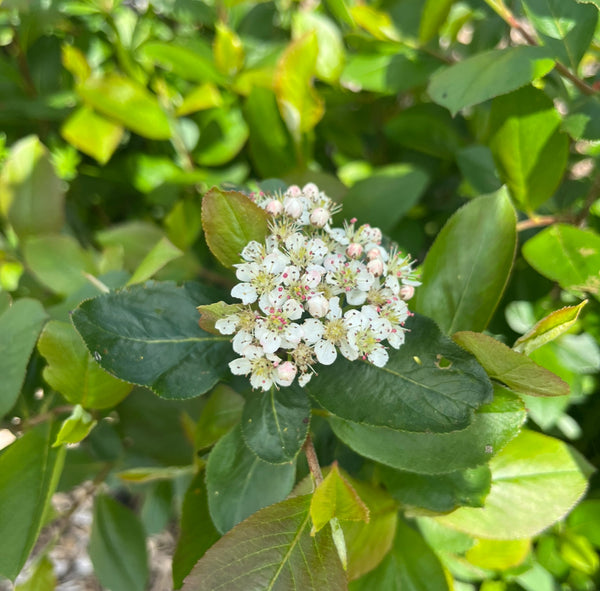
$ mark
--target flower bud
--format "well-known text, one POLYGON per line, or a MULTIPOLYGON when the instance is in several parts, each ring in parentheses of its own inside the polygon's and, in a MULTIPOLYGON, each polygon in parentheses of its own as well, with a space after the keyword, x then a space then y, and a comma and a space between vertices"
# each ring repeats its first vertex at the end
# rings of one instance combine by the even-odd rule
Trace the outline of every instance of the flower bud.
POLYGON ((284 209, 286 214, 294 219, 298 219, 302 214, 304 208, 302 203, 299 198, 293 197, 287 197, 284 202, 284 209))
POLYGON ((297 368, 295 364, 289 361, 286 361, 277 367, 276 372, 277 379, 276 380, 279 385, 284 386, 289 386, 293 381, 297 373, 297 368))
POLYGON ((266 205, 265 210, 267 213, 273 216, 279 216, 283 211, 283 205, 279 200, 272 200, 266 205))
POLYGON ((380 259, 373 259, 367 263, 367 269, 370 273, 376 277, 382 276, 384 270, 383 261, 380 259))
POLYGON ((406 301, 411 299, 414 295, 415 289, 413 286, 408 285, 404 285, 399 289, 399 294, 402 300, 406 301))
POLYGON ((363 247, 361 244, 352 242, 354 243, 350 243, 346 249, 346 253, 349 258, 354 259, 358 259, 362 255, 363 251, 363 247))
POLYGON ((314 226, 318 228, 323 228, 328 222, 330 218, 330 213, 327 209, 320 207, 314 209, 311 213, 310 218, 310 223, 314 226))
POLYGON ((310 199, 315 199, 319 194, 319 190, 316 184, 312 183, 307 183, 302 189, 302 193, 307 197, 310 199))
POLYGON ((381 252, 378 248, 374 247, 376 248, 371 248, 367 253, 367 257, 369 261, 376 259, 381 258, 381 252))
POLYGON ((302 193, 301 189, 296 185, 293 185, 289 186, 285 193, 286 198, 287 197, 299 197, 303 194, 302 193))
POLYGON ((320 318, 324 316, 328 313, 329 309, 329 302, 325 296, 321 295, 317 295, 309 300, 306 305, 308 311, 311 316, 315 318, 320 318))

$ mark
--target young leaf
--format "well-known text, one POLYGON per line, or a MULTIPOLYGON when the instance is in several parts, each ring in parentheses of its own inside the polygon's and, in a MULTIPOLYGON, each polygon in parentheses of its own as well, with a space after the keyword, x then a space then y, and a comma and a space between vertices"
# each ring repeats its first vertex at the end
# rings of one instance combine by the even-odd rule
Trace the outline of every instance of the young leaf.
POLYGON ((215 303, 197 306, 197 308, 200 314, 199 325, 203 330, 212 334, 219 335, 223 334, 215 327, 215 324, 218 320, 230 315, 235 314, 243 309, 242 305, 234 304, 227 304, 222 301, 215 303))
POLYGON ((491 404, 481 407, 468 427, 460 431, 449 433, 415 433, 393 430, 386 427, 377 427, 345 421, 330 416, 329 421, 336 435, 345 443, 360 455, 395 468, 423 474, 444 474, 477 466, 486 462, 517 434, 526 417, 526 412, 522 402, 512 393, 496 388, 495 399, 491 404))
POLYGON ((463 108, 484 102, 494 97, 508 93, 527 84, 533 80, 544 76, 554 68, 554 61, 548 54, 548 50, 542 47, 520 46, 482 52, 441 70, 430 77, 428 92, 434 102, 446 107, 454 115, 463 108))
POLYGON ((423 7, 419 29, 419 40, 421 44, 425 44, 433 38, 446 20, 449 14, 454 0, 427 0, 423 7))
POLYGON ((538 322, 529 330, 515 341, 513 349, 528 356, 531 352, 545 344, 554 340, 569 330, 576 322, 583 307, 587 304, 588 300, 585 300, 576 306, 567 306, 553 312, 538 322))
POLYGON ((209 513, 206 488, 203 471, 199 471, 190 484, 184 496, 180 525, 180 532, 173 558, 173 584, 175 589, 179 589, 182 585, 185 578, 194 566, 211 546, 219 539, 220 535, 212 523, 209 513))
POLYGON ((48 364, 43 373, 45 381, 53 388, 59 392, 72 404, 77 404, 89 409, 98 409, 114 407, 131 391, 132 385, 115 378, 101 369, 87 350, 82 340, 73 327, 67 323, 53 320, 47 323, 38 341, 38 350, 45 357, 48 364))
POLYGON ((498 570, 506 570, 510 568, 518 566, 523 563, 531 550, 531 539, 526 538, 515 540, 492 540, 484 539, 476 540, 475 544, 466 552, 465 558, 472 564, 483 569, 498 570))
POLYGON ((202 221, 207 243, 212 252, 224 266, 229 267, 241 262, 240 254, 245 246, 251 241, 255 240, 262 243, 268 233, 268 214, 243 194, 235 191, 223 191, 217 188, 213 188, 205 194, 202 203, 202 221))
POLYGON ((47 318, 46 313, 39 301, 25 298, 16 301, 0 315, 0 377, 0 417, 4 416, 14 405, 19 395, 25 376, 29 359, 34 348, 40 332, 47 318))
POLYGON ((466 428, 471 422, 474 409, 492 398, 492 388, 487 376, 475 359, 442 334, 432 320, 416 315, 407 321, 406 343, 397 351, 391 351, 387 365, 382 369, 370 364, 339 359, 334 365, 320 369, 319 374, 306 386, 306 390, 326 409, 337 416, 359 424, 386 427, 416 432, 447 432, 466 428))
POLYGON ((490 377, 503 383, 513 391, 532 396, 561 396, 569 394, 569 385, 554 374, 537 364, 526 356, 511 349, 497 340, 482 333, 464 331, 453 334, 453 340, 462 347, 473 354, 485 369, 490 377))
POLYGON ((230 591, 248 591, 252 589, 268 589, 272 591, 343 591, 347 589, 346 577, 328 531, 323 531, 314 536, 310 535, 309 495, 289 499, 257 512, 228 533, 213 546, 196 565, 184 583, 183 591, 213 591, 220 588, 230 591))
POLYGON ((579 292, 588 292, 600 301, 600 282, 598 278, 598 270, 600 266, 600 236, 591 229, 586 230, 565 224, 555 224, 539 233, 525 243, 522 250, 523 255, 529 264, 540 273, 548 278, 558 282, 563 289, 579 292))
POLYGON ((247 446, 262 460, 276 464, 280 464, 292 461, 296 457, 304 442, 310 425, 311 405, 306 393, 301 388, 284 387, 280 389, 272 388, 269 392, 259 393, 252 393, 247 400, 242 415, 242 432, 247 446))
POLYGON ((44 556, 38 560, 28 580, 15 586, 15 591, 55 591, 57 581, 54 571, 54 566, 51 560, 46 556, 44 556))
POLYGON ((528 86, 515 92, 498 98, 493 101, 490 113, 490 136, 489 145, 498 166, 501 178, 506 182, 512 197, 520 208, 531 213, 550 198, 558 186, 566 169, 569 145, 569 138, 560 129, 561 117, 554 107, 553 102, 543 91, 528 86))
POLYGON ((225 75, 230 77, 234 75, 243 67, 244 59, 244 51, 242 43, 238 35, 223 23, 220 22, 216 24, 216 33, 213 48, 214 57, 217 68, 225 75))
POLYGON ((12 148, 0 174, 0 212, 7 218, 17 235, 21 238, 28 236, 59 232, 64 224, 64 200, 65 189, 63 183, 57 176, 46 149, 36 136, 28 136, 15 143, 12 148))
POLYGON ((167 264, 171 261, 183 256, 184 253, 170 242, 166 237, 163 237, 148 253, 129 280, 127 284, 130 285, 143 282, 149 279, 167 264))
POLYGON ((234 427, 240 420, 244 403, 243 397, 229 387, 223 384, 218 384, 211 393, 208 401, 204 407, 196 426, 195 444, 196 449, 202 450, 212 446, 224 435, 234 427))
POLYGON ((241 431, 238 426, 224 436, 214 447, 209 457, 206 470, 206 479, 210 514, 215 525, 220 532, 224 533, 256 511, 270 504, 278 502, 285 498, 293 488, 295 473, 295 464, 272 465, 261 460, 250 451, 243 441, 241 431))
POLYGON ((21 570, 40 533, 45 515, 58 482, 64 461, 65 447, 51 449, 53 432, 48 422, 30 431, 10 445, 0 456, 0 541, 0 575, 14 580, 21 570))
POLYGON ((131 79, 112 72, 101 77, 97 76, 90 77, 77 86, 77 91, 84 101, 104 115, 114 120, 143 137, 156 140, 163 140, 170 139, 172 133, 169 121, 155 96, 151 94, 148 90, 131 79))
POLYGON ((100 495, 95 498, 93 517, 93 521, 89 545, 89 554, 94 567, 94 571, 102 585, 114 591, 145 591, 149 573, 146 548, 145 534, 141 523, 135 514, 125 506, 105 495, 100 495))
POLYGON ((228 371, 227 362, 230 356, 230 346, 226 338, 208 334, 198 326, 196 305, 218 299, 218 295, 200 284, 189 282, 180 287, 171 282, 148 282, 143 285, 136 285, 83 302, 72 314, 72 320, 94 358, 104 369, 123 380, 148 387, 164 398, 175 399, 191 398, 206 393, 228 371))
POLYGON ((358 494, 347 480, 342 476, 336 462, 323 480, 316 489, 312 497, 310 507, 310 513, 313 525, 311 532, 313 534, 321 530, 331 519, 336 518, 342 521, 363 521, 368 524, 370 517, 369 510, 358 494))
POLYGON ((87 437, 97 423, 89 413, 83 409, 81 405, 76 405, 70 416, 64 420, 61 426, 52 447, 57 447, 66 444, 78 443, 87 437))
POLYGON ((212 82, 206 82, 196 87, 187 94, 185 96, 177 109, 176 113, 179 117, 214 107, 221 107, 223 104, 223 99, 217 87, 212 82))
POLYGON ((592 468, 588 462, 576 451, 557 439, 529 431, 524 431, 489 462, 493 477, 491 490, 483 508, 460 508, 449 515, 436 518, 442 524, 481 538, 506 540, 532 537, 564 517, 583 495, 587 487, 587 479, 592 468))
POLYGON ((450 334, 460 330, 483 331, 488 324, 499 302, 509 277, 516 249, 516 214, 505 191, 477 198, 465 205, 452 216, 438 235, 427 255, 422 268, 422 285, 416 292, 415 310, 434 319, 445 333, 450 334))

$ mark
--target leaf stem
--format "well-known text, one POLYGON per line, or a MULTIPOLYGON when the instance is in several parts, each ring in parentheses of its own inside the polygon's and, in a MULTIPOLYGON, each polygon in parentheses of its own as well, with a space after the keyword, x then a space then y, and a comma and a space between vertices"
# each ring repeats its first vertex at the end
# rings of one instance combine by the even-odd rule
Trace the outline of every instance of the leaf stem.
POLYGON ((323 477, 314 446, 310 434, 308 434, 304 444, 303 448, 308 464, 309 469, 314 479, 316 486, 319 486, 323 481, 323 477))
POLYGON ((516 226, 517 232, 518 232, 533 228, 547 226, 559 221, 555 216, 537 216, 518 222, 516 226))
POLYGON ((61 414, 71 413, 75 407, 72 405, 62 405, 53 408, 43 413, 37 415, 23 422, 22 429, 26 430, 31 427, 45 422, 53 419, 57 416, 61 414))

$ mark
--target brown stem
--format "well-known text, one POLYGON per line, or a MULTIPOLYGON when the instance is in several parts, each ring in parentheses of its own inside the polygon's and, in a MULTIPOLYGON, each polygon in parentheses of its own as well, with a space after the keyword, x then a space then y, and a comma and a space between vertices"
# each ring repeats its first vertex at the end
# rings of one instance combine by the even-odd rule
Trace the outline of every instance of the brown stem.
POLYGON ((323 481, 323 477, 316 453, 310 434, 308 434, 305 442, 303 448, 308 464, 309 469, 315 481, 316 486, 319 486, 323 481))
POLYGON ((74 407, 73 405, 61 405, 53 408, 46 412, 33 417, 23 422, 23 430, 29 429, 28 428, 55 418, 57 415, 69 413, 73 411, 74 407))
POLYGON ((559 221, 556 217, 552 216, 540 216, 532 218, 518 222, 516 226, 518 232, 529 229, 539 227, 547 226, 559 221))

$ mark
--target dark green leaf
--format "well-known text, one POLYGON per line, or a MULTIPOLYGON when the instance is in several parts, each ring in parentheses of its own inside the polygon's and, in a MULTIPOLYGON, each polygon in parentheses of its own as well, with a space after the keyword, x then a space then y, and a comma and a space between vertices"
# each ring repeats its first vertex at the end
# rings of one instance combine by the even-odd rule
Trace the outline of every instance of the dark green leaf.
POLYGON ((580 454, 559 440, 529 431, 524 431, 489 462, 493 477, 491 490, 482 508, 463 507, 446 516, 436 518, 443 524, 477 537, 504 540, 531 537, 564 517, 583 495, 587 487, 587 478, 593 468, 580 454))
POLYGON ((204 407, 196 427, 195 441, 195 445, 198 450, 205 449, 212 446, 216 442, 240 421, 244 404, 244 399, 239 394, 229 387, 223 384, 219 384, 211 393, 208 401, 204 407))
POLYGON ((515 92, 498 98, 493 101, 490 114, 490 136, 489 145, 498 166, 501 178, 505 181, 516 204, 527 212, 531 212, 550 198, 558 186, 566 169, 569 145, 568 136, 560 130, 561 117, 554 107, 552 100, 543 92, 530 86, 528 86, 515 92))
POLYGON ((487 464, 478 467, 449 473, 441 475, 427 475, 395 470, 384 466, 379 467, 382 480, 390 494, 406 508, 423 509, 433 512, 444 513, 452 511, 460 506, 481 507, 490 489, 491 479, 491 474, 487 464))
POLYGON ((503 383, 512 390, 520 393, 535 396, 561 396, 569 394, 569 385, 551 372, 540 366, 523 354, 515 351, 495 339, 484 334, 466 331, 453 334, 453 340, 474 355, 490 377, 503 383))
POLYGON ((246 402, 242 416, 242 431, 246 444, 258 457, 267 462, 278 464, 289 462, 295 458, 304 443, 310 425, 311 407, 310 401, 301 388, 284 387, 280 389, 273 388, 268 392, 250 394, 246 402))
POLYGON ((600 300, 600 285, 598 277, 598 269, 600 269, 600 236, 591 229, 582 229, 565 224, 556 224, 539 233, 524 244, 522 251, 525 258, 529 264, 541 274, 559 283, 562 288, 578 292, 587 292, 600 300))
POLYGON ((378 568, 350 585, 350 591, 363 591, 382 590, 389 591, 424 591, 429 589, 439 591, 451 591, 440 561, 419 533, 404 522, 399 519, 394 545, 391 552, 378 568))
POLYGON ((243 194, 235 191, 224 191, 214 188, 205 194, 202 203, 202 221, 207 243, 213 253, 224 266, 231 267, 242 260, 240 254, 249 241, 255 240, 262 243, 268 233, 268 214, 243 194))
POLYGON ((492 193, 498 191, 502 184, 498 176, 492 153, 486 146, 477 145, 473 145, 458 150, 456 154, 456 162, 463 176, 473 189, 476 195, 492 193))
POLYGON ((149 573, 146 551, 145 534, 141 523, 137 517, 132 511, 106 495, 100 495, 95 498, 93 517, 93 522, 89 545, 89 554, 93 564, 95 573, 103 586, 115 591, 145 591, 149 573))
POLYGON ((64 185, 56 174, 46 149, 36 136, 28 136, 14 144, 0 174, 0 211, 8 220, 19 237, 59 232, 64 224, 64 185))
POLYGON ((388 363, 382 368, 362 362, 340 359, 333 365, 319 370, 319 374, 305 388, 325 409, 340 417, 363 425, 379 426, 416 432, 447 432, 466 428, 471 422, 474 409, 492 399, 492 388, 485 372, 473 358, 441 333, 433 321, 420 315, 408 319, 406 342, 398 351, 391 351, 388 363))
POLYGON ((328 531, 319 532, 315 537, 310 536, 310 524, 309 507, 311 497, 307 495, 290 499, 259 511, 228 533, 211 548, 194 568, 184 584, 183 591, 214 591, 221 588, 230 591, 262 591, 266 589, 273 591, 343 591, 347 589, 346 577, 328 531))
POLYGON ((448 67, 431 76, 428 93, 435 102, 446 107, 454 114, 463 108, 481 103, 500 95, 508 93, 536 79, 544 76, 554 68, 554 60, 548 56, 548 50, 542 47, 522 46, 483 52, 448 67))
POLYGON ((230 346, 226 338, 208 334, 199 328, 196 306, 217 299, 213 293, 199 284, 189 282, 180 287, 170 282, 149 282, 143 285, 136 285, 83 302, 72 314, 72 319, 93 357, 108 372, 128 382, 149 387, 164 398, 181 399, 198 396, 209 390, 228 370, 226 363, 230 356, 230 346))
POLYGON ((14 581, 21 570, 40 533, 45 515, 58 482, 64 461, 65 447, 51 449, 54 434, 49 423, 46 423, 30 431, 10 445, 0 456, 0 555, 0 574, 14 581))
POLYGON ((350 188, 343 202, 346 215, 357 218, 361 222, 366 222, 378 227, 385 233, 390 231, 409 209, 415 205, 425 190, 429 181, 428 175, 422 170, 411 165, 403 164, 397 164, 377 169, 366 179, 359 181, 350 188))
POLYGON ((206 470, 206 477, 209 508, 212 519, 218 530, 224 533, 253 513, 266 506, 283 500, 293 487, 295 474, 295 464, 272 465, 261 460, 250 451, 243 441, 241 431, 238 426, 224 436, 215 446, 210 454, 206 470))
POLYGON ((575 71, 593 39, 595 29, 598 18, 598 10, 592 6, 587 6, 561 0, 522 0, 527 17, 533 26, 543 45, 551 51, 553 56, 564 65, 575 71))
POLYGON ((159 140, 169 139, 172 133, 170 123, 157 98, 142 86, 130 79, 115 73, 99 77, 90 77, 77 87, 77 91, 84 100, 96 110, 142 136, 150 139, 159 140))
POLYGON ((0 315, 0 377, 0 417, 4 416, 14 405, 19 395, 24 380, 29 359, 47 316, 41 304, 35 300, 24 298, 15 302, 0 315))
POLYGON ((570 114, 563 120, 562 127, 568 133, 575 139, 579 139, 596 140, 600 139, 600 102, 597 97, 592 95, 583 97, 574 102, 570 110, 570 114))
POLYGON ((424 474, 443 474, 475 467, 488 461, 490 457, 504 447, 518 432, 526 417, 526 412, 522 402, 514 395, 497 387, 494 402, 483 407, 476 413, 472 423, 464 430, 451 433, 414 433, 393 430, 386 427, 375 427, 330 417, 329 421, 336 435, 359 454, 397 469, 424 474))
POLYGON ((185 578, 194 566, 211 546, 219 539, 220 535, 213 525, 209 514, 206 487, 204 480, 204 471, 199 471, 190 484, 184 498, 180 523, 180 533, 173 557, 173 583, 175 589, 179 589, 182 585, 185 578))
POLYGON ((448 221, 437 237, 429 251, 422 268, 422 286, 416 290, 415 310, 433 318, 444 332, 451 334, 459 330, 481 331, 486 328, 500 300, 511 270, 516 248, 516 214, 505 191, 491 195, 477 198, 458 210, 448 221))
POLYGON ((437 34, 439 29, 447 19, 454 0, 426 0, 423 9, 419 29, 419 41, 424 44, 431 40, 437 34))

